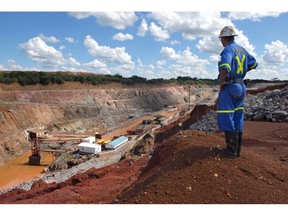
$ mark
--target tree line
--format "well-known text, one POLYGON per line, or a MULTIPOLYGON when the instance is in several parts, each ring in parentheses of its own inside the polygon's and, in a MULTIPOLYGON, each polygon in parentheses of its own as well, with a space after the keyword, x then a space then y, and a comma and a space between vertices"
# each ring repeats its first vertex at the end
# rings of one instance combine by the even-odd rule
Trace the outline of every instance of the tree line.
POLYGON ((166 79, 162 78, 154 79, 149 79, 141 77, 134 75, 130 77, 124 77, 118 74, 114 75, 104 74, 82 73, 58 72, 49 72, 27 71, 0 71, 0 83, 7 84, 17 83, 23 86, 28 85, 34 85, 39 84, 43 85, 56 84, 62 85, 66 82, 75 82, 86 83, 94 85, 98 85, 112 83, 118 83, 127 85, 150 84, 170 84, 174 83, 182 85, 193 84, 206 84, 211 85, 216 84, 216 80, 206 79, 201 79, 196 77, 192 78, 188 76, 179 76, 176 78, 166 79))
MULTIPOLYGON (((217 85, 217 79, 203 79, 196 77, 183 76, 179 76, 176 78, 166 79, 162 78, 154 79, 149 79, 141 77, 134 75, 130 77, 124 77, 118 74, 114 75, 105 74, 83 73, 59 72, 49 72, 27 71, 0 71, 0 83, 6 84, 17 83, 23 86, 28 85, 34 85, 39 84, 43 85, 56 84, 62 85, 66 82, 77 82, 90 84, 94 85, 98 85, 112 83, 118 83, 128 85, 150 84, 154 84, 158 85, 163 84, 193 85, 217 85)), ((275 78, 270 81, 258 79, 254 80, 246 80, 251 83, 268 82, 284 82, 275 78)))

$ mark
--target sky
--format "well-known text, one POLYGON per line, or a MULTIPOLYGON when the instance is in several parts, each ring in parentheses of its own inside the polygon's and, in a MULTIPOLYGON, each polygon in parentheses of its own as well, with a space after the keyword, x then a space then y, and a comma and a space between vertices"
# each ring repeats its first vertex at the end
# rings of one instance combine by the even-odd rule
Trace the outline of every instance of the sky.
MULTIPOLYGON (((170 79, 185 76, 213 79, 217 78, 218 72, 217 65, 223 48, 218 38, 221 29, 225 26, 233 26, 238 34, 234 41, 244 47, 250 54, 254 55, 259 64, 258 69, 248 72, 246 79, 273 79, 288 80, 288 14, 287 6, 283 5, 279 7, 276 0, 265 6, 261 1, 255 0, 259 7, 239 7, 239 3, 230 7, 224 7, 226 0, 202 0, 200 5, 191 7, 179 0, 177 4, 170 4, 166 1, 154 0, 160 4, 156 7, 139 4, 132 4, 132 7, 123 6, 126 0, 119 6, 119 1, 106 0, 104 5, 88 4, 87 0, 82 0, 80 4, 71 5, 67 3, 57 4, 52 0, 41 5, 35 1, 26 1, 21 5, 15 4, 15 0, 10 0, 8 4, 0 7, 0 70, 41 71, 61 71, 88 72, 114 75, 118 74, 124 77, 130 77, 134 75, 149 79, 160 78, 170 79), (250 8, 257 8, 257 11, 251 11, 250 8), (208 10, 206 4, 210 5, 208 10)), ((249 3, 249 1, 244 0, 240 2, 249 3)), ((153 1, 148 0, 153 6, 153 1)))

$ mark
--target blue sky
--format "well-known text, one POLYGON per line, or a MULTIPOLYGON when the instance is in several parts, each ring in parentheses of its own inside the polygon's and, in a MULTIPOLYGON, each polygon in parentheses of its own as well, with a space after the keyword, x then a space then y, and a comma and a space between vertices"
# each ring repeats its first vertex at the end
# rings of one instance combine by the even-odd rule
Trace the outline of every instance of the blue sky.
POLYGON ((57 71, 82 71, 106 74, 119 74, 126 77, 134 75, 149 78, 175 78, 179 76, 188 76, 202 78, 216 78, 218 73, 217 66, 219 55, 223 48, 218 38, 220 30, 226 25, 234 26, 239 35, 235 39, 237 43, 244 46, 250 53, 254 55, 259 63, 259 68, 248 73, 247 78, 254 79, 274 79, 287 80, 288 74, 288 13, 274 8, 270 5, 255 12, 243 9, 239 11, 232 7, 219 10, 218 4, 210 6, 216 11, 207 10, 196 7, 182 11, 184 5, 178 8, 168 4, 168 10, 157 7, 153 7, 134 8, 110 7, 111 0, 108 5, 86 6, 75 4, 71 7, 59 6, 55 9, 50 7, 46 11, 44 3, 41 9, 38 5, 32 10, 28 9, 26 4, 13 10, 13 0, 4 10, 0 10, 0 70, 18 70, 57 71))

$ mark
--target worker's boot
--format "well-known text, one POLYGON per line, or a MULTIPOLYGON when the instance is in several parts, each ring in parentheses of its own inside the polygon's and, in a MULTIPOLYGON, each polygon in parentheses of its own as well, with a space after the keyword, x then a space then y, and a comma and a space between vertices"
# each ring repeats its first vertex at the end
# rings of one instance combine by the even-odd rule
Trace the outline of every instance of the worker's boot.
POLYGON ((241 155, 241 151, 242 141, 242 137, 243 133, 242 132, 238 132, 238 144, 236 154, 237 157, 240 157, 241 155))
MULTIPOLYGON (((238 144, 239 140, 238 139, 238 132, 227 132, 229 131, 225 132, 225 138, 227 146, 226 148, 220 148, 218 147, 214 148, 214 151, 219 154, 229 156, 233 156, 233 157, 237 156, 238 144)), ((239 156, 240 154, 240 148, 239 150, 239 156)))

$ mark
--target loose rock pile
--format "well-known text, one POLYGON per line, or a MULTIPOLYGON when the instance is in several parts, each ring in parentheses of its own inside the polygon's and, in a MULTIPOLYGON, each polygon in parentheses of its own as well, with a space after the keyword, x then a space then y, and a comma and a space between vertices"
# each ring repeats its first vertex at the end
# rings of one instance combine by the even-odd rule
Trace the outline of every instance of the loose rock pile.
POLYGON ((245 120, 249 120, 277 122, 288 122, 288 87, 286 87, 282 89, 278 89, 271 91, 268 90, 262 93, 259 93, 255 95, 248 95, 245 101, 244 108, 245 106, 245 120))
MULTIPOLYGON (((281 89, 277 89, 272 91, 268 90, 262 93, 259 93, 255 95, 248 94, 245 100, 244 105, 245 114, 244 115, 245 120, 256 121, 281 122, 288 122, 288 87, 281 89)), ((217 129, 218 131, 217 120, 217 115, 215 111, 210 111, 198 121, 190 126, 190 129, 195 130, 207 131, 214 134, 217 129)))
POLYGON ((197 130, 206 131, 212 133, 216 133, 214 132, 218 129, 217 120, 217 115, 215 111, 210 111, 198 121, 191 125, 190 128, 192 130, 197 130))

